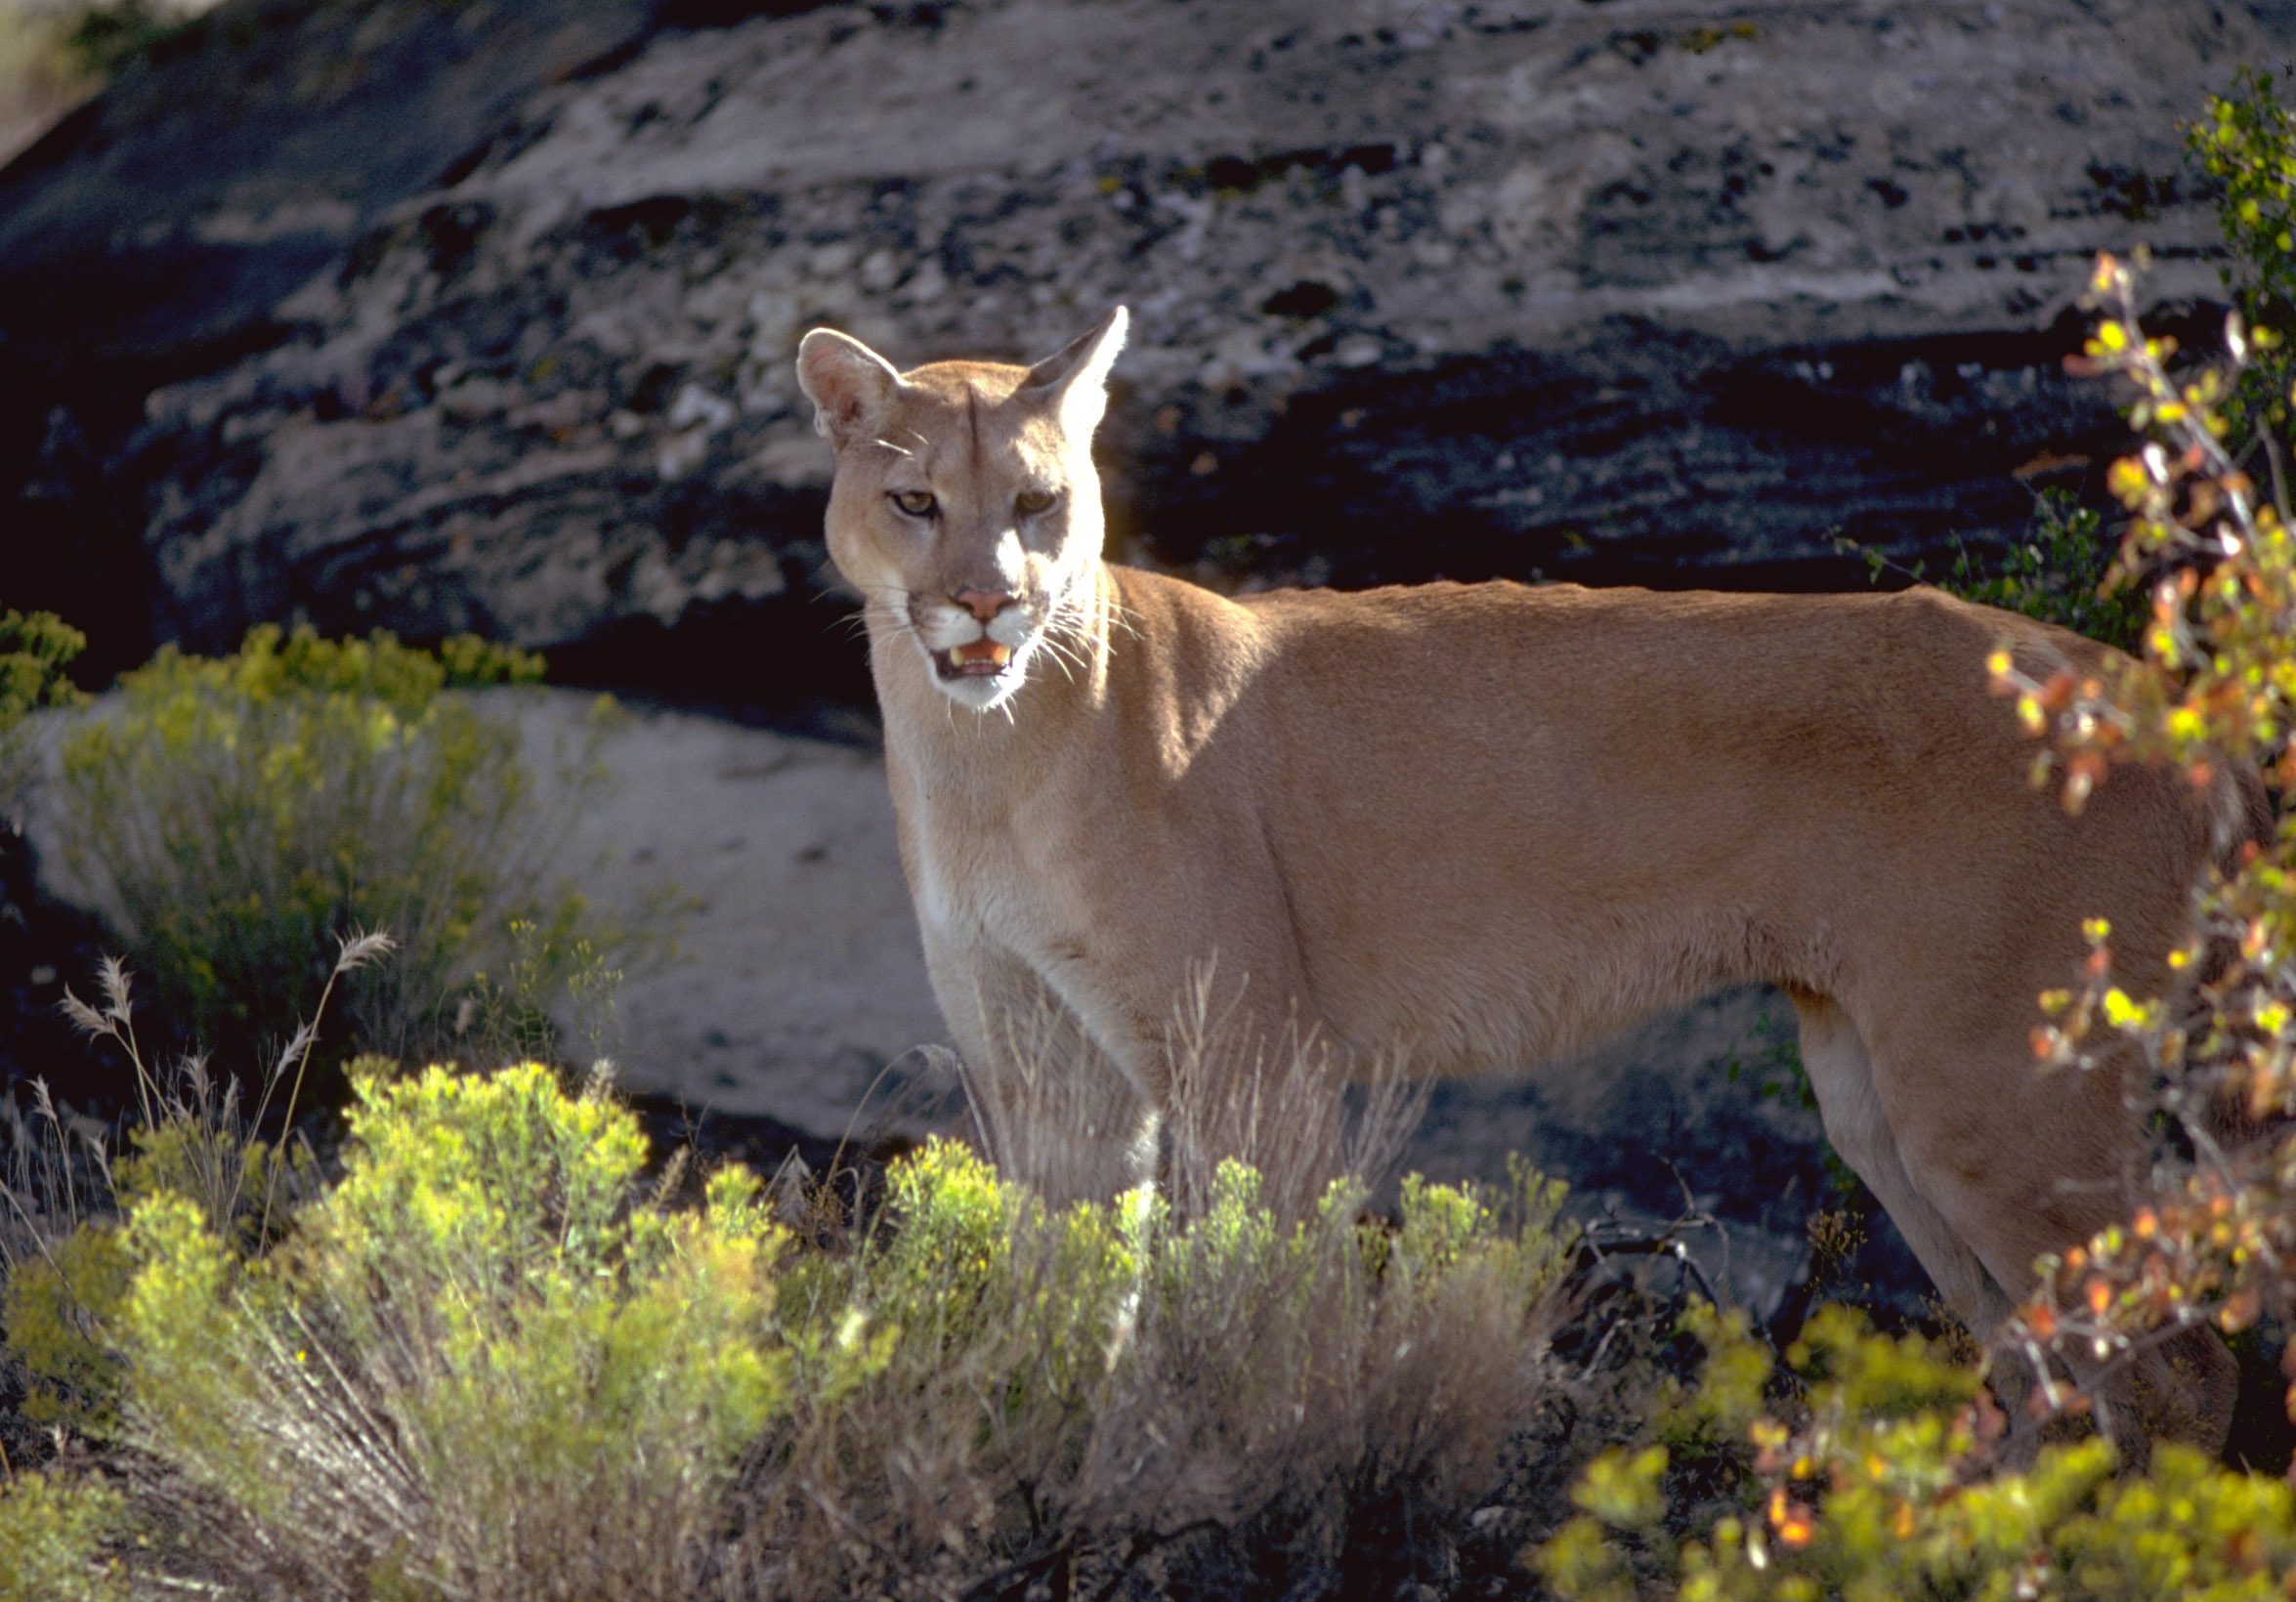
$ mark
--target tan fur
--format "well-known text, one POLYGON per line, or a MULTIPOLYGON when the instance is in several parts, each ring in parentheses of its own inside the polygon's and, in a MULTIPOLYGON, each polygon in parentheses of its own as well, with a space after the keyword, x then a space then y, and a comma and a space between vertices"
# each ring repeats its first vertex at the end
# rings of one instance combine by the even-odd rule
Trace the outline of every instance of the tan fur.
MULTIPOLYGON (((2139 994, 2165 989, 2196 871, 2220 846, 2208 804, 2171 774, 2116 772, 2076 820, 2025 779, 2034 749, 1986 686, 1985 655, 2006 641, 2025 666, 2096 666, 2106 652, 2066 632, 1923 589, 1884 597, 1675 594, 1498 583, 1225 598, 1180 580, 1106 565, 1090 440, 1123 315, 1035 369, 945 361, 900 375, 842 335, 809 335, 799 372, 839 450, 827 528, 835 564, 864 596, 903 853, 936 991, 962 1056, 993 1084, 1049 1005, 1075 1045, 1062 1069, 1096 1112, 1048 1185, 1107 1192, 1136 1175, 1170 1077, 1170 1013, 1190 975, 1209 965, 1236 1018, 1267 1037, 1303 1026, 1346 1064, 1392 1052, 1433 1075, 1524 1068, 1725 986, 1765 982, 1792 995, 1828 1135, 1887 1206, 1954 1306, 1981 1333, 2031 1285, 2033 1260, 2126 1215, 2141 1142, 2120 1075, 2042 1073, 2028 1045, 2041 990, 2074 983, 2084 917, 2111 919, 2119 981, 2139 994), (943 682, 928 655, 983 629, 949 599, 961 590, 1016 593, 988 633, 1022 647, 1006 683, 943 682), (1065 491, 1052 513, 1016 517, 1014 497, 1032 485, 1065 491), (886 498, 901 489, 932 493, 937 515, 920 523, 886 498)), ((2214 1445, 2225 1437, 2232 1376, 2224 1349, 2200 1330, 2147 1356, 2130 1394, 2151 1426, 2214 1445)))

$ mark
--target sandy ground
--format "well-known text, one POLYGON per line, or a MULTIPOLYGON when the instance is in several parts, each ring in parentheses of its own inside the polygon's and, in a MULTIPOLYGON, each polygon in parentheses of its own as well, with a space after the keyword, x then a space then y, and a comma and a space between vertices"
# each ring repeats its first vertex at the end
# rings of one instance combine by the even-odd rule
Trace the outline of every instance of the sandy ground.
MULTIPOLYGON (((839 1135, 854 1121, 906 1123, 914 1047, 943 1037, 897 856, 892 813, 877 753, 858 746, 778 734, 684 712, 625 705, 600 748, 609 778, 584 810, 569 845, 566 871, 603 906, 635 912, 666 890, 683 905, 671 919, 674 949, 626 973, 609 1049, 631 1087, 677 1094, 697 1107, 769 1116, 817 1134, 839 1135)), ((548 691, 526 713, 530 743, 574 733, 588 714, 589 696, 548 691)))

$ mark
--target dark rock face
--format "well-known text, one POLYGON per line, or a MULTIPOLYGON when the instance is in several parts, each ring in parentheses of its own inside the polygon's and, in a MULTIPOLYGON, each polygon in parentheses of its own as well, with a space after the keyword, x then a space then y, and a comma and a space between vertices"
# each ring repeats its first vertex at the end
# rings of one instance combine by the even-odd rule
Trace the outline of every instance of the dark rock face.
POLYGON ((361 238, 382 208, 432 185, 537 87, 574 75, 650 25, 646 0, 476 0, 449 7, 423 0, 236 0, 196 21, 0 172, 0 505, 6 506, 7 605, 54 607, 92 630, 96 665, 114 668, 140 658, 151 642, 151 569, 144 538, 149 474, 128 467, 128 445, 155 387, 248 360, 294 334, 274 308, 361 238))
POLYGON ((1916 6, 1699 8, 1667 0, 1519 4, 987 0, 930 6, 571 0, 512 6, 238 0, 211 17, 198 49, 149 67, 0 176, 0 342, 36 375, 0 427, 0 475, 34 485, 38 544, 151 581, 158 633, 219 647, 255 619, 299 612, 330 627, 477 628, 550 649, 591 677, 644 678, 654 666, 815 695, 858 692, 858 652, 828 645, 819 511, 829 465, 787 372, 795 337, 815 321, 839 324, 902 360, 1048 351, 1120 299, 1137 317, 1104 443, 1121 549, 1223 583, 1489 576, 1781 587, 1862 583, 1838 535, 1912 558, 2020 529, 2035 483, 2081 480, 2122 438, 2106 398, 2062 374, 2092 252, 2150 243, 2159 297, 2189 304, 2214 291, 2214 221, 2184 170, 2176 122, 2287 36, 2284 0, 1946 0, 1916 6))

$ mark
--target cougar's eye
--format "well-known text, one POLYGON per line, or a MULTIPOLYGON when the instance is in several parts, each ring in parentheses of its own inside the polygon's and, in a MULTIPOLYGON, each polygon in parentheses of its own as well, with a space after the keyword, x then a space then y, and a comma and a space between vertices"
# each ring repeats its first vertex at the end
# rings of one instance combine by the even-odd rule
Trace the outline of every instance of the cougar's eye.
POLYGON ((1058 498, 1055 492, 1042 489, 1030 489, 1020 492, 1015 498, 1015 509, 1022 516, 1034 516, 1048 510, 1058 498))
POLYGON ((890 492, 890 498, 901 512, 911 517, 925 518, 932 516, 936 509, 936 499, 932 493, 924 491, 890 492))

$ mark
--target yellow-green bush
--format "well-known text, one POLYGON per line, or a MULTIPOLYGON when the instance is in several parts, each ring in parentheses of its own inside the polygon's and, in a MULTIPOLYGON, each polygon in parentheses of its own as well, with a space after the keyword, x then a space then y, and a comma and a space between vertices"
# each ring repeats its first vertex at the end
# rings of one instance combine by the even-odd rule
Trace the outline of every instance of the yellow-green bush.
POLYGON ((123 1302, 133 1272, 115 1224, 107 1220, 79 1228, 36 1255, 26 1255, 10 1270, 0 1293, 0 1336, 24 1369, 28 1387, 21 1411, 35 1424, 67 1426, 106 1437, 116 1431, 119 1362, 101 1332, 101 1322, 123 1302))
POLYGON ((673 1214, 643 1203, 637 1178, 645 1148, 633 1117, 599 1095, 567 1096, 549 1070, 531 1063, 482 1078, 433 1070, 407 1082, 360 1078, 343 1180, 298 1213, 278 1245, 251 1260, 190 1197, 166 1192, 134 1202, 123 1235, 134 1274, 107 1331, 125 1357, 125 1439, 144 1459, 163 1465, 140 1504, 139 1532, 160 1556, 238 1568, 248 1581, 311 1597, 362 1595, 383 1578, 403 1596, 684 1596, 734 1456, 787 1402, 790 1359, 775 1335, 773 1265, 787 1242, 759 1213, 756 1182, 737 1168, 713 1176, 702 1210, 673 1214))
POLYGON ((118 1494, 98 1484, 64 1485, 45 1475, 26 1472, 0 1481, 0 1602, 124 1602, 130 1594, 121 1566, 102 1553, 100 1544, 120 1526, 124 1502, 118 1494))
POLYGON ((240 1594, 311 1599, 790 1597, 1026 1587, 1032 1577, 1096 1589, 1138 1572, 1203 1594, 1271 1594, 1343 1574, 1434 1577, 1469 1512, 1501 1480, 1500 1448, 1551 1395, 1543 1346, 1567 1244, 1553 1225, 1559 1191, 1525 1173, 1505 1197, 1411 1183, 1397 1227, 1363 1218, 1361 1186, 1342 1181, 1301 1218, 1263 1204, 1254 1169, 1223 1163, 1200 1216, 1182 1220, 1143 1195, 1053 1212, 962 1147, 934 1142, 889 1170, 881 1210, 840 1239, 800 1242, 773 1220, 764 1188, 738 1167, 708 1176, 699 1208, 670 1208, 639 1183, 645 1151, 633 1117, 597 1091, 570 1095, 543 1067, 395 1080, 377 1068, 358 1075, 342 1179, 261 1237, 160 1175, 198 1177, 200 1165, 149 1159, 123 1224, 82 1231, 121 1272, 79 1335, 117 1369, 85 1386, 116 1398, 109 1435, 88 1442, 77 1478, 34 1483, 0 1502, 0 1547, 70 1594, 158 1595, 192 1578, 240 1594))
POLYGON ((2296 1565, 2296 1506, 2286 1482, 2220 1467, 2186 1448, 2161 1447, 2145 1477, 2115 1477, 2110 1448, 2101 1440, 2045 1447, 2027 1470, 2000 1472, 2001 1414, 1981 1392, 1977 1373, 1918 1338, 1875 1335, 1851 1312, 1824 1308, 1788 1355, 1804 1388, 1794 1409, 1772 1412, 1763 1405, 1771 1360, 1738 1323, 1710 1315, 1698 1325, 1710 1351, 1702 1384, 1663 1409, 1659 1424, 1693 1438, 1702 1468, 1727 1464, 1715 1507, 1685 1535, 1666 1494, 1688 1453, 1680 1442, 1611 1451, 1595 1462, 1573 1495, 1583 1513, 1538 1551, 1535 1566, 1563 1602, 1624 1602, 1654 1591, 1691 1602, 1894 1602, 1908 1597, 2033 1602, 2154 1602, 2163 1598, 2281 1602, 2296 1565))
MULTIPOLYGON (((2296 334, 2296 111, 2279 100, 2272 75, 2243 67, 2230 95, 2210 98, 2207 117, 2187 131, 2190 152, 2207 177, 2222 187, 2218 213, 2232 259, 2222 274, 2250 328, 2296 334)), ((2296 353, 2277 338, 2258 347, 2227 410, 2234 426, 2270 432, 2286 442, 2296 410, 2296 353)))
POLYGON ((785 1312, 818 1343, 859 1318, 882 1362, 834 1395, 806 1384, 757 1454, 779 1472, 744 1478, 741 1534, 727 1556, 740 1595, 960 1594, 1066 1585, 1079 1595, 1154 1584, 1174 1595, 1309 1594, 1343 1582, 1368 1594, 1443 1578, 1468 1513, 1498 1492, 1503 1451, 1556 1394, 1545 1350, 1569 1242, 1555 1222, 1561 1190, 1524 1171, 1504 1195, 1408 1182, 1397 1227, 1365 1218, 1361 1184, 1339 1180, 1298 1217, 1265 1200, 1260 1174, 1238 1160, 1217 1162, 1188 1217, 1143 1196, 1051 1212, 964 1149, 936 1143, 894 1168, 885 1224, 845 1256, 798 1263, 784 1291, 785 1312))
MULTIPOLYGON (((123 1303, 134 1270, 114 1210, 102 1208, 82 1222, 68 1217, 45 1219, 31 1243, 0 1252, 7 1271, 0 1285, 0 1336, 26 1372, 23 1412, 30 1420, 106 1438, 117 1433, 121 1362, 104 1328, 123 1303)), ((110 1206, 122 1209, 162 1194, 184 1197, 199 1206, 211 1229, 244 1251, 254 1246, 277 1168, 274 1149, 204 1110, 176 1102, 156 1122, 136 1124, 127 1131, 128 1150, 107 1163, 110 1206)))
POLYGON ((0 612, 0 824, 11 823, 21 805, 32 767, 22 720, 31 711, 71 702, 78 696, 62 672, 86 645, 84 636, 49 613, 0 612))
MULTIPOLYGON (((450 1038, 456 1000, 479 970, 520 958, 511 926, 526 928, 524 957, 570 962, 586 921, 580 898, 549 880, 544 864, 572 815, 539 811, 516 725, 462 693, 476 687, 532 682, 537 659, 463 637, 428 653, 382 635, 341 642, 261 626, 233 656, 200 659, 168 649, 120 680, 118 703, 66 739, 56 813, 65 864, 106 907, 135 967, 158 986, 161 1016, 193 1039, 276 1049, 314 1011, 347 931, 387 928, 399 945, 396 959, 357 975, 340 1011, 362 1045, 397 1055, 434 1050, 450 1038)), ((591 768, 588 752, 559 753, 573 796, 591 768)))

